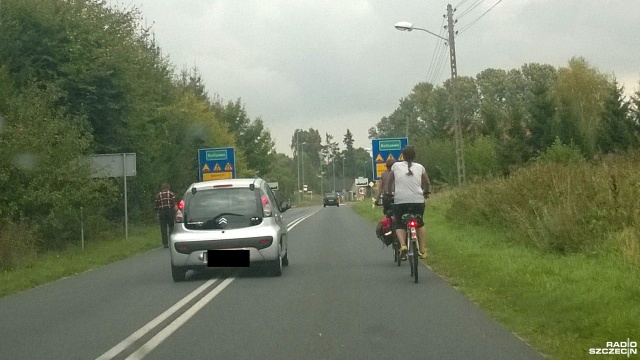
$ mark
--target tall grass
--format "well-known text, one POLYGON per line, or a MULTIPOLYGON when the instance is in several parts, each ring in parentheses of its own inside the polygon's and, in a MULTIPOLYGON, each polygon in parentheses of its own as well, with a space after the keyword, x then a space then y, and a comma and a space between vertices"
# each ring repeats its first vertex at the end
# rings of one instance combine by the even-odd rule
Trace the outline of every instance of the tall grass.
MULTIPOLYGON (((589 348, 602 347, 609 341, 637 340, 640 327, 640 284, 637 271, 630 269, 614 256, 595 256, 579 253, 563 255, 542 252, 532 247, 511 241, 512 235, 506 228, 453 223, 444 216, 450 211, 452 200, 460 195, 451 190, 435 194, 427 202, 426 213, 427 245, 431 255, 425 262, 452 285, 461 291, 495 319, 522 338, 535 349, 550 359, 589 359, 589 348)), ((351 208, 374 223, 380 219, 379 208, 373 209, 365 203, 355 203, 351 208)), ((617 358, 606 356, 597 358, 617 358)))
POLYGON ((582 252, 586 254, 611 252, 619 254, 625 262, 636 268, 640 267, 640 163, 640 153, 620 155, 610 155, 592 162, 580 161, 575 162, 539 161, 528 167, 520 169, 507 178, 498 178, 482 184, 471 185, 455 193, 448 215, 449 220, 506 227, 513 231, 514 236, 545 252, 570 253, 582 252))

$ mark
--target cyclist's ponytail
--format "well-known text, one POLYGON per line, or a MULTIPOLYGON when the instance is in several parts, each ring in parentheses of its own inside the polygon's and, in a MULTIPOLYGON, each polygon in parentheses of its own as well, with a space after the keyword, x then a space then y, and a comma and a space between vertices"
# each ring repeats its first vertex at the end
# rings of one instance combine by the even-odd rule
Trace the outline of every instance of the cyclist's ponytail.
POLYGON ((413 173, 410 168, 411 168, 412 163, 415 158, 415 152, 414 148, 410 145, 408 145, 404 147, 402 151, 402 155, 404 160, 407 161, 408 166, 408 170, 407 175, 411 176, 413 173))

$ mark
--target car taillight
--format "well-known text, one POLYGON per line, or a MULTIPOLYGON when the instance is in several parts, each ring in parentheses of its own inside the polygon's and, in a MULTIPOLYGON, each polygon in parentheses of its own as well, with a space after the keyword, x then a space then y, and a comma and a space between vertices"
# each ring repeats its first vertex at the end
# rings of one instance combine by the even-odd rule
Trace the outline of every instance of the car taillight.
POLYGON ((272 212, 272 208, 267 195, 262 195, 261 197, 261 201, 263 209, 263 215, 264 217, 268 217, 271 216, 272 212))
POLYGON ((175 223, 182 223, 183 221, 183 214, 182 209, 181 211, 179 207, 179 210, 176 211, 175 219, 175 223))
POLYGON ((178 204, 178 209, 180 210, 184 210, 184 200, 181 200, 178 204))

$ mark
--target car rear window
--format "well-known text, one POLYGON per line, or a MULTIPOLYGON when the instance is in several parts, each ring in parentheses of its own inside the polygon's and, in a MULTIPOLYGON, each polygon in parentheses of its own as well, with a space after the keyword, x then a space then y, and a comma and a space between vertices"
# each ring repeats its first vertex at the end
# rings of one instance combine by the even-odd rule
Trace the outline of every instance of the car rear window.
POLYGON ((215 229, 231 229, 251 226, 259 224, 261 220, 261 209, 259 199, 254 191, 244 188, 220 188, 214 189, 199 190, 194 194, 188 193, 185 197, 185 226, 190 229, 200 229, 204 230, 215 229))

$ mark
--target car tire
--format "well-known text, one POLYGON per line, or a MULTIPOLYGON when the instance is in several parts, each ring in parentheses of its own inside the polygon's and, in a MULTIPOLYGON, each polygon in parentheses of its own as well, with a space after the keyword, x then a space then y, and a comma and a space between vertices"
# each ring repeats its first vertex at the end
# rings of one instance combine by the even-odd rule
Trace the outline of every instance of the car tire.
POLYGON ((177 267, 172 265, 171 268, 172 277, 174 282, 180 282, 185 281, 186 277, 186 270, 180 267, 177 267))
POLYGON ((268 263, 268 269, 269 273, 273 276, 278 277, 282 275, 283 263, 283 258, 280 254, 280 252, 278 252, 278 258, 268 263))

